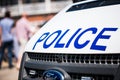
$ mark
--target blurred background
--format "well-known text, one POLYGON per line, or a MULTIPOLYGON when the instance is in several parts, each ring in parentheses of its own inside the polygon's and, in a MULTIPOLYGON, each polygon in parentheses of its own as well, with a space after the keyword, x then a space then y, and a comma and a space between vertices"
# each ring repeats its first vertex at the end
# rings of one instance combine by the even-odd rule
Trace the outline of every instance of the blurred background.
MULTIPOLYGON (((39 27, 40 29, 42 25, 49 20, 55 15, 62 9, 67 6, 67 5, 72 3, 72 0, 0 0, 0 19, 1 21, 4 17, 4 13, 7 11, 10 11, 11 13, 11 17, 16 23, 18 19, 19 20, 23 12, 24 14, 24 11, 27 15, 27 18, 30 23, 31 26, 30 26, 34 33, 36 33, 39 27)), ((14 53, 14 49, 13 51, 13 57, 12 55, 13 63, 14 67, 12 68, 8 68, 8 60, 7 51, 5 51, 4 56, 1 67, 0 72, 0 80, 18 80, 18 77, 19 69, 18 69, 15 67, 17 62, 17 58, 16 60, 14 53)))
POLYGON ((4 12, 7 10, 11 11, 11 14, 14 19, 19 19, 19 18, 23 12, 26 12, 27 13, 29 17, 28 18, 32 24, 33 26, 33 23, 36 27, 36 25, 40 25, 45 21, 51 18, 52 17, 62 9, 69 4, 73 3, 72 2, 72 0, 0 0, 0 17, 2 18, 4 16, 4 12))

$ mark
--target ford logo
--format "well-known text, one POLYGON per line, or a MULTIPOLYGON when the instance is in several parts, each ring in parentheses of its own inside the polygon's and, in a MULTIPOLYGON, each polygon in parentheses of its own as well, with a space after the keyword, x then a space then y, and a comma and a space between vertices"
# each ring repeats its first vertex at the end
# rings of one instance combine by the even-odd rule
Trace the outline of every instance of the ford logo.
POLYGON ((54 70, 48 70, 44 72, 43 75, 43 79, 46 80, 64 80, 64 76, 60 71, 54 70))

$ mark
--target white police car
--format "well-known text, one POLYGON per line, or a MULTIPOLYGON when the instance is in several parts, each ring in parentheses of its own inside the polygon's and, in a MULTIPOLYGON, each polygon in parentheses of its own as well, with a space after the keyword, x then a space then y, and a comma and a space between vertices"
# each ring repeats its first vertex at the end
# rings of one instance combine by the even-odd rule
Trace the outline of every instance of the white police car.
POLYGON ((80 1, 76 2, 68 6, 60 12, 46 24, 33 36, 27 44, 26 46, 24 55, 22 61, 19 76, 19 80, 120 80, 120 27, 120 0, 90 0, 79 2, 80 1))

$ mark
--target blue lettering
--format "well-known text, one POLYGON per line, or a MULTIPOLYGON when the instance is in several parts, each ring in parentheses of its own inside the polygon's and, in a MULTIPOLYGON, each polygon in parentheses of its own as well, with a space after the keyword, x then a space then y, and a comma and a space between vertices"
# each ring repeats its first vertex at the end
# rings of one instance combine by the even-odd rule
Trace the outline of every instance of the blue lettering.
MULTIPOLYGON (((51 32, 47 32, 43 34, 39 38, 34 45, 32 49, 33 50, 34 50, 37 44, 38 43, 43 42, 43 48, 46 49, 50 47, 52 44, 53 46, 53 42, 55 44, 54 47, 55 48, 69 48, 70 44, 73 42, 74 42, 74 47, 77 49, 81 49, 87 46, 91 41, 92 40, 87 39, 85 42, 81 43, 80 42, 81 38, 82 39, 81 37, 88 32, 93 32, 90 34, 95 34, 97 33, 97 28, 93 27, 86 29, 82 32, 80 32, 82 28, 77 29, 71 36, 68 40, 69 41, 63 42, 62 42, 63 40, 61 39, 64 39, 66 34, 68 34, 69 31, 70 33, 70 29, 64 30, 66 31, 62 33, 62 30, 58 30, 54 32, 51 34, 49 33, 51 32), (76 41, 73 41, 74 39, 76 41)), ((110 39, 111 35, 105 34, 104 34, 107 30, 108 32, 115 31, 119 28, 103 28, 98 35, 96 35, 96 37, 92 43, 90 49, 92 50, 96 50, 105 51, 107 47, 106 45, 97 44, 100 39, 102 40, 106 39, 110 39)))
POLYGON ((67 43, 65 47, 66 48, 68 48, 71 42, 76 35, 81 29, 80 27, 72 36, 67 43))
POLYGON ((107 46, 97 45, 98 40, 101 39, 108 39, 112 36, 110 35, 104 35, 102 34, 106 31, 116 31, 118 29, 116 28, 104 28, 98 35, 93 42, 90 49, 98 50, 105 51, 106 47, 107 46))
POLYGON ((34 50, 38 42, 40 42, 44 40, 50 33, 48 32, 46 33, 44 33, 37 41, 32 49, 33 50, 34 50))
POLYGON ((44 43, 43 46, 43 48, 47 48, 51 46, 60 35, 62 31, 60 30, 57 31, 53 33, 48 37, 47 38, 44 43), (55 37, 53 41, 50 42, 52 43, 46 44, 49 38, 53 35, 54 35, 57 34, 57 36, 55 37))
POLYGON ((95 34, 97 32, 97 28, 91 28, 87 29, 84 31, 79 35, 78 36, 75 41, 74 44, 75 48, 79 49, 85 47, 90 41, 91 40, 87 40, 85 43, 81 44, 78 43, 79 40, 82 35, 89 31, 92 31, 92 34, 95 34))
POLYGON ((65 35, 69 30, 70 29, 66 30, 62 36, 60 37, 56 43, 54 48, 63 48, 65 44, 66 43, 60 43, 60 42, 65 35))

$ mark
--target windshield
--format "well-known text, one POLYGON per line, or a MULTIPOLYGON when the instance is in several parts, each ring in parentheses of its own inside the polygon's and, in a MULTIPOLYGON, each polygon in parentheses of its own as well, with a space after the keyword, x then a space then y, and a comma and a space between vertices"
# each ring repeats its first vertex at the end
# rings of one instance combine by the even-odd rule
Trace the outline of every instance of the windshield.
POLYGON ((72 7, 67 10, 67 12, 76 11, 77 10, 81 10, 85 9, 98 7, 111 5, 120 4, 120 0, 98 0, 100 1, 95 1, 83 3, 81 4, 73 5, 72 7))

